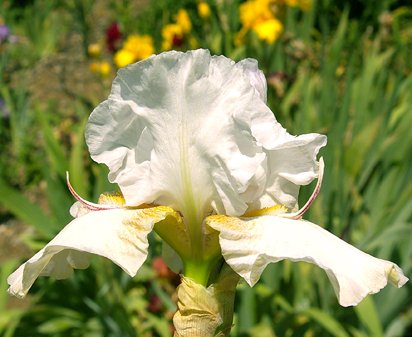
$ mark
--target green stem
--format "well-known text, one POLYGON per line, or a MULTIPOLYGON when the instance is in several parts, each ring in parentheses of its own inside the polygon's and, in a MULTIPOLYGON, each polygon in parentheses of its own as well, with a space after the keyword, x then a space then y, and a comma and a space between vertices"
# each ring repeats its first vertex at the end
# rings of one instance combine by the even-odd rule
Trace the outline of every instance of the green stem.
POLYGON ((206 287, 208 284, 208 282, 211 270, 211 263, 207 261, 197 260, 188 260, 184 262, 184 274, 186 277, 191 279, 197 283, 206 287))

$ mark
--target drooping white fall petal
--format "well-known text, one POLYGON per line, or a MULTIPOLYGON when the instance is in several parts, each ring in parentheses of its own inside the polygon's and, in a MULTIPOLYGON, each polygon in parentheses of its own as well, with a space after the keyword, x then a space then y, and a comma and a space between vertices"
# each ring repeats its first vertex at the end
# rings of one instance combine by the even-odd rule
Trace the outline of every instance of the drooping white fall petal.
POLYGON ((294 137, 286 132, 266 105, 266 84, 264 74, 258 70, 257 61, 249 59, 237 63, 223 56, 211 56, 208 50, 197 50, 184 53, 174 51, 163 53, 120 70, 114 82, 109 99, 98 106, 91 115, 86 133, 86 138, 92 158, 98 162, 106 164, 110 170, 109 179, 119 184, 128 206, 146 203, 168 205, 181 212, 188 221, 200 223, 212 211, 223 214, 242 215, 257 199, 261 205, 270 201, 291 205, 296 203, 297 191, 296 184, 307 183, 316 176, 316 155, 320 147, 326 143, 326 137, 315 134, 294 137), (283 152, 285 148, 296 149, 293 156, 286 158, 283 152), (288 177, 284 171, 284 167, 296 169, 288 177), (280 192, 278 198, 272 194, 280 192), (304 165, 298 163, 301 157, 304 165))
POLYGON ((72 273, 74 268, 83 269, 89 266, 90 253, 106 257, 118 265, 131 276, 135 275, 147 257, 148 242, 146 237, 152 230, 154 225, 170 216, 174 217, 178 216, 175 211, 167 207, 160 206, 146 209, 120 209, 93 211, 73 220, 51 241, 41 250, 8 277, 9 292, 16 296, 24 297, 38 276, 51 276, 58 279, 68 278, 72 273))
POLYGON ((258 281, 263 271, 268 264, 287 259, 294 261, 305 261, 315 264, 324 269, 332 283, 340 304, 344 306, 357 305, 365 296, 378 292, 389 282, 400 288, 408 280, 403 274, 401 269, 394 263, 376 258, 361 251, 340 239, 319 226, 307 221, 286 219, 279 216, 265 216, 250 218, 237 218, 217 215, 208 217, 206 220, 209 226, 220 232, 219 239, 223 257, 230 266, 252 286, 258 281))

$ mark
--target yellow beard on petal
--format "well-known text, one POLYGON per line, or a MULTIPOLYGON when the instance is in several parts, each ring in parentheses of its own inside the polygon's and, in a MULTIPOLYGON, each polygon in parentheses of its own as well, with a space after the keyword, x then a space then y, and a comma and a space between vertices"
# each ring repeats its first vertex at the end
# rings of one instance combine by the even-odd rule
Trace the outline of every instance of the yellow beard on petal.
POLYGON ((104 193, 100 195, 98 200, 98 204, 105 204, 122 206, 125 204, 125 200, 121 192, 114 192, 110 193, 104 193))
POLYGON ((270 207, 266 207, 261 209, 253 210, 247 212, 240 217, 253 217, 267 215, 276 215, 283 214, 288 212, 288 208, 285 206, 280 204, 276 204, 276 205, 270 207))

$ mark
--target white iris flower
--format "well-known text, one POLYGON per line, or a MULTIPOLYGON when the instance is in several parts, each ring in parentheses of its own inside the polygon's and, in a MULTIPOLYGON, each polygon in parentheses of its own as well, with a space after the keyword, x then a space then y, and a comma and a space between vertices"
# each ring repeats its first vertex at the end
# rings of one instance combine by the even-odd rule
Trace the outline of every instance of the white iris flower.
POLYGON ((211 56, 207 49, 186 52, 166 52, 120 70, 114 82, 110 96, 93 111, 88 122, 86 139, 92 159, 109 167, 109 180, 118 184, 123 196, 104 196, 100 204, 93 204, 82 199, 72 191, 79 201, 71 210, 76 217, 54 239, 9 277, 10 293, 23 297, 39 275, 67 278, 72 272, 72 268, 87 268, 89 252, 109 258, 133 277, 147 257, 148 235, 154 229, 166 244, 169 262, 173 256, 183 262, 184 274, 200 284, 207 285, 210 272, 222 256, 228 265, 251 285, 256 283, 267 264, 285 259, 314 263, 325 270, 334 287, 340 303, 345 306, 357 304, 368 294, 377 292, 389 282, 399 287, 408 280, 396 264, 369 256, 316 225, 300 218, 318 193, 323 170, 323 162, 316 159, 319 149, 326 144, 326 137, 318 134, 292 136, 279 124, 266 104, 266 81, 255 60, 247 59, 237 63, 223 56, 211 56), (319 182, 309 203, 297 212, 297 199, 300 186, 308 184, 317 177, 319 182))

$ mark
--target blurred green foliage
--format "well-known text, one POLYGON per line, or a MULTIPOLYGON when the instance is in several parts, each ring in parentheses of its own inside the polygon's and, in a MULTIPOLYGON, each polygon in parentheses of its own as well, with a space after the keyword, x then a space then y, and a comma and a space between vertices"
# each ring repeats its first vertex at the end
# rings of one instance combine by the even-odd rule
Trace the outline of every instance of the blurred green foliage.
MULTIPOLYGON (((21 262, 44 244, 70 220, 68 209, 73 201, 65 185, 65 172, 69 171, 74 188, 84 197, 95 201, 101 192, 116 189, 107 182, 105 168, 94 164, 88 156, 83 134, 87 118, 93 107, 107 95, 114 72, 102 78, 89 71, 88 45, 97 41, 104 43, 106 30, 114 21, 119 24, 123 37, 133 33, 151 34, 158 52, 162 44, 162 27, 171 22, 178 9, 186 8, 192 23, 191 36, 198 46, 237 60, 247 57, 257 58, 267 77, 269 85, 269 105, 280 122, 293 134, 315 132, 328 134, 328 146, 321 151, 327 165, 322 192, 306 217, 367 252, 396 262, 409 277, 412 273, 412 59, 412 7, 403 1, 342 1, 318 0, 306 11, 287 5, 279 16, 284 26, 284 32, 274 44, 267 44, 250 33, 242 44, 234 43, 241 24, 239 17, 240 0, 209 0, 211 15, 207 20, 200 18, 195 0, 121 1, 66 0, 53 2, 4 0, 0 5, 1 23, 10 28, 10 37, 0 43, 0 337, 58 336, 171 336, 171 320, 175 307, 173 293, 179 277, 165 272, 154 257, 160 255, 159 239, 152 237, 150 257, 136 278, 131 279, 117 267, 102 259, 95 259, 91 269, 76 272, 70 279, 62 281, 39 278, 27 299, 21 301, 8 297, 6 278, 21 262)), ((327 336, 350 337, 412 337, 412 288, 409 283, 401 289, 387 288, 378 294, 367 298, 357 308, 343 308, 339 306, 327 277, 322 271, 308 264, 285 261, 268 267, 258 285, 253 289, 242 283, 238 288, 233 336, 270 337, 327 336)), ((305 201, 312 190, 310 186, 302 189, 301 198, 305 201)), ((104 51, 106 59, 110 60, 110 52, 104 51)))

